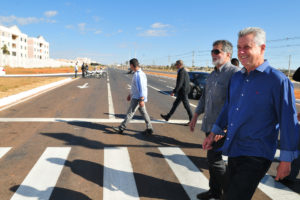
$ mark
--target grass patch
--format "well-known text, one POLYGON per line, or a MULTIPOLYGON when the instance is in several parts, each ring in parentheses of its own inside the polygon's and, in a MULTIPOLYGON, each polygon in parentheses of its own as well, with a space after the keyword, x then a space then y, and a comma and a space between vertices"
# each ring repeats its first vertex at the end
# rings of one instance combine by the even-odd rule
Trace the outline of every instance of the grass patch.
POLYGON ((64 77, 6 77, 4 78, 0 78, 0 98, 6 97, 12 95, 25 91, 44 85, 54 82, 64 79, 66 78, 64 77))

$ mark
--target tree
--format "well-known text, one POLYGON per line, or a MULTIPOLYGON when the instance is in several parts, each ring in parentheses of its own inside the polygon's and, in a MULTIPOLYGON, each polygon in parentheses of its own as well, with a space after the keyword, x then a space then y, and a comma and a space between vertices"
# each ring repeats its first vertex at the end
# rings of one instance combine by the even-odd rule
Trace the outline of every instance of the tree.
MULTIPOLYGON (((10 51, 8 49, 6 45, 4 45, 1 49, 4 56, 7 57, 9 54, 10 56, 10 51)), ((4 65, 5 65, 5 64, 4 63, 4 65)))
POLYGON ((10 55, 10 53, 6 45, 5 45, 1 48, 3 55, 10 55))

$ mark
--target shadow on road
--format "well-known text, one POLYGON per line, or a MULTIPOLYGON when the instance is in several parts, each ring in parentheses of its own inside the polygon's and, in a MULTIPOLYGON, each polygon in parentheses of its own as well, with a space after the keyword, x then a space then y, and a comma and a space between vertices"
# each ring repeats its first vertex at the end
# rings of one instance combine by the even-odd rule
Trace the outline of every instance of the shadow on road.
MULTIPOLYGON (((152 157, 161 158, 165 158, 174 161, 179 161, 175 164, 179 164, 183 166, 186 166, 186 163, 180 162, 181 161, 185 160, 180 158, 182 157, 185 157, 185 155, 181 155, 177 154, 169 156, 164 156, 161 154, 152 152, 148 152, 145 154, 152 157)), ((191 156, 187 156, 197 167, 202 173, 204 171, 201 169, 208 169, 207 159, 203 157, 191 156)), ((188 169, 191 170, 193 169, 188 169)))
POLYGON ((49 199, 74 199, 87 200, 91 200, 91 198, 90 198, 84 194, 79 192, 63 188, 57 187, 51 188, 47 188, 47 190, 43 191, 41 191, 29 186, 22 185, 22 189, 17 192, 20 185, 17 185, 12 187, 9 189, 13 192, 16 192, 20 195, 21 195, 28 198, 29 197, 31 197, 35 199, 41 199, 39 200, 46 199, 47 199, 49 192, 51 195, 49 199))
MULTIPOLYGON (((118 177, 130 177, 132 173, 105 167, 101 164, 89 161, 83 160, 75 160, 73 161, 66 161, 65 166, 69 167, 73 173, 82 177, 89 181, 107 189, 111 191, 116 191, 120 190, 128 195, 132 195, 130 188, 123 185, 114 184, 115 181, 110 179, 103 181, 104 173, 118 175, 118 177)), ((179 183, 172 182, 154 177, 139 173, 133 173, 136 183, 139 197, 143 197, 159 199, 188 199, 184 190, 181 184, 179 183)), ((52 158, 47 161, 56 164, 61 164, 62 162, 57 158, 52 158)), ((57 195, 64 195, 58 190, 57 192, 55 187, 53 193, 57 197, 61 197, 57 195)), ((185 185, 183 186, 194 190, 198 190, 202 191, 202 189, 193 187, 191 186, 185 185)), ((75 198, 66 198, 68 196, 63 196, 64 198, 56 198, 59 199, 77 199, 75 198)))

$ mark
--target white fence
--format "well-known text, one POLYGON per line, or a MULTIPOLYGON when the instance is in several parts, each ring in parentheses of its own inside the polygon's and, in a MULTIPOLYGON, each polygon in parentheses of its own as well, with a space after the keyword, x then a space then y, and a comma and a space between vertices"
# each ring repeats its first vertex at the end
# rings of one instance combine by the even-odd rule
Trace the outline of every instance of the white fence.
POLYGON ((67 62, 59 61, 52 59, 48 59, 44 60, 31 58, 21 58, 10 56, 6 56, 0 55, 0 66, 20 67, 27 68, 33 68, 48 67, 52 67, 71 66, 75 66, 75 63, 71 62, 67 62))

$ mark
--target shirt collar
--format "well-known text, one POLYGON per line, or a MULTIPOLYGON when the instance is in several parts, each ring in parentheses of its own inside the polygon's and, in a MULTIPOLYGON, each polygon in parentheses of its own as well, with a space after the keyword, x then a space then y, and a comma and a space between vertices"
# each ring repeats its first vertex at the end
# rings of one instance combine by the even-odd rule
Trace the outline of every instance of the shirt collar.
MULTIPOLYGON (((254 70, 256 70, 260 72, 264 72, 267 67, 269 66, 269 62, 267 60, 263 60, 265 61, 259 66, 254 70)), ((246 73, 247 71, 245 67, 244 66, 241 70, 242 73, 246 73)))

